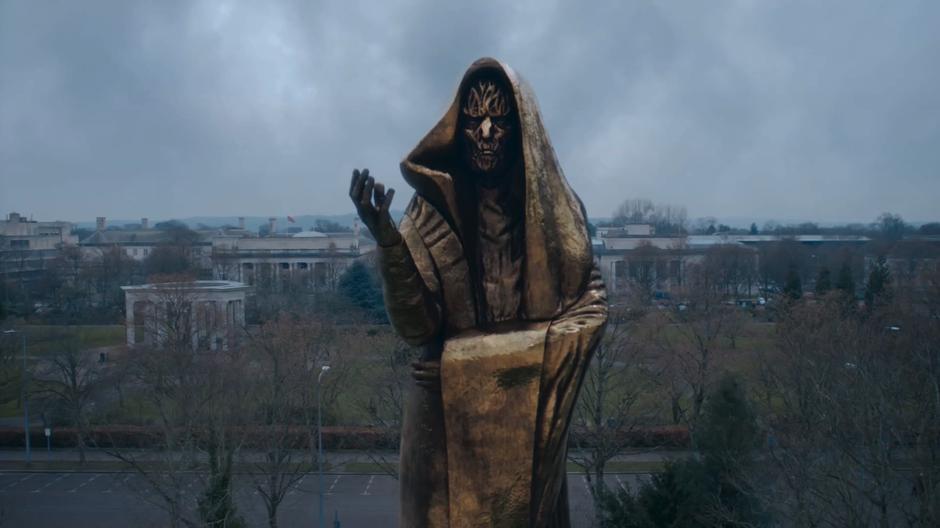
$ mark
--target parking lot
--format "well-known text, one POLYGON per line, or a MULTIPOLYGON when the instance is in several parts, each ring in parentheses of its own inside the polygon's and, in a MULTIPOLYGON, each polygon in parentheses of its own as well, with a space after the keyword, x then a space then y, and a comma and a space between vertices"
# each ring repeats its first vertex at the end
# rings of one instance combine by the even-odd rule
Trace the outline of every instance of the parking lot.
MULTIPOLYGON (((49 472, 0 472, 0 507, 2 511, 0 526, 61 527, 157 527, 167 525, 167 516, 160 507, 161 498, 140 474, 128 473, 49 472)), ((325 508, 329 522, 337 515, 343 527, 393 526, 397 523, 398 507, 398 481, 386 475, 324 474, 325 508)), ((297 483, 286 496, 279 518, 281 527, 311 526, 317 517, 317 474, 310 474, 297 483)), ((267 525, 263 502, 247 476, 240 476, 236 484, 235 505, 251 526, 267 525)), ((571 474, 568 483, 574 526, 588 527, 592 509, 584 477, 571 474)), ((194 511, 200 484, 195 476, 186 476, 179 483, 186 504, 194 511)), ((638 475, 609 475, 606 482, 611 486, 625 485, 636 486, 638 475)))

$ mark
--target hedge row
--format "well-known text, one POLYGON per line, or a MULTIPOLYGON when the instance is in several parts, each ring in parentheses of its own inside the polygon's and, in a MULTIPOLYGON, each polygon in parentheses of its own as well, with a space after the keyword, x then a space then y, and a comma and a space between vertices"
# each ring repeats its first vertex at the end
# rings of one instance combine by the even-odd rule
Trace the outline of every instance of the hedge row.
MULTIPOLYGON (((162 431, 157 427, 136 426, 93 426, 86 437, 86 445, 102 447, 139 448, 156 448, 165 447, 162 431)), ((380 428, 341 426, 323 426, 323 444, 326 449, 398 449, 398 438, 380 428)), ((671 448, 686 448, 690 445, 688 430, 683 427, 664 426, 639 428, 626 432, 617 442, 626 447, 648 448, 652 447, 671 448)), ((287 445, 297 449, 308 449, 317 440, 311 434, 312 430, 302 427, 291 427, 284 431, 287 445)), ((52 428, 50 440, 53 447, 73 447, 77 445, 77 431, 73 427, 52 428)), ((25 436, 21 427, 0 427, 0 447, 23 447, 25 436)), ((258 448, 271 443, 271 436, 261 428, 241 430, 245 437, 243 445, 249 448, 258 448)), ((42 428, 33 427, 30 432, 31 442, 34 447, 45 447, 46 439, 42 428)), ((571 446, 587 447, 591 445, 590 437, 573 430, 572 436, 578 438, 571 446)))

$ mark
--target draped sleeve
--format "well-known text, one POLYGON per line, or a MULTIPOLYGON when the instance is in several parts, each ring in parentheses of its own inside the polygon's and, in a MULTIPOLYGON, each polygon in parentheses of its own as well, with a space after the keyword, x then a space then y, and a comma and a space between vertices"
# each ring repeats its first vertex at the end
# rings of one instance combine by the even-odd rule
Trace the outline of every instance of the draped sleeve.
POLYGON ((386 309, 390 320, 396 331, 408 344, 415 346, 424 345, 436 337, 440 332, 442 324, 442 306, 439 298, 440 286, 435 275, 431 258, 426 247, 414 227, 411 217, 407 215, 402 220, 399 230, 402 236, 396 245, 378 247, 379 265, 381 271, 386 309))

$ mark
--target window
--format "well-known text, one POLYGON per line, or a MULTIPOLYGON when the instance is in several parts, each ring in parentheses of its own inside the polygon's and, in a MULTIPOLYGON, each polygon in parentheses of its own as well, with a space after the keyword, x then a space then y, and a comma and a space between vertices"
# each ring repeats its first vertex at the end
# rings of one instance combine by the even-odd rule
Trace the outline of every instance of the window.
POLYGON ((29 240, 11 240, 10 243, 10 247, 13 248, 24 249, 29 248, 29 240))

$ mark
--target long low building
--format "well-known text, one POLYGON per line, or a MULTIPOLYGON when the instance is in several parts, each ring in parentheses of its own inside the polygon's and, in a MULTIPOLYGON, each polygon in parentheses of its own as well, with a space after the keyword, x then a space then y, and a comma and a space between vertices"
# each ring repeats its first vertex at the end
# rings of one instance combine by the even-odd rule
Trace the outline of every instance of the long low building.
POLYGON ((743 255, 750 255, 756 268, 759 261, 759 248, 764 245, 778 243, 787 240, 812 247, 862 246, 871 241, 869 237, 854 235, 793 235, 789 236, 716 233, 712 235, 657 235, 651 225, 635 224, 614 228, 599 228, 594 243, 595 258, 610 292, 628 292, 631 284, 640 281, 650 282, 653 289, 667 291, 679 286, 684 282, 689 267, 702 262, 710 249, 720 247, 738 248, 743 255))

